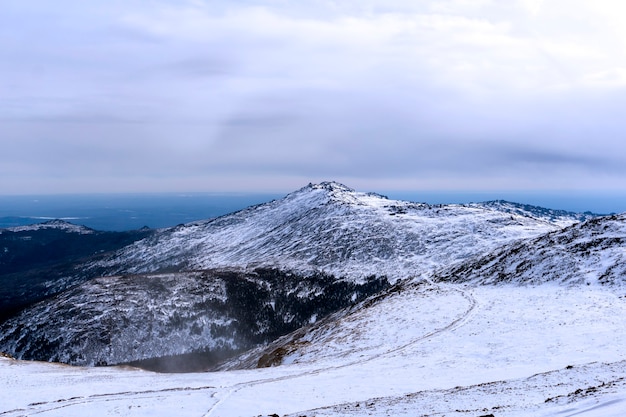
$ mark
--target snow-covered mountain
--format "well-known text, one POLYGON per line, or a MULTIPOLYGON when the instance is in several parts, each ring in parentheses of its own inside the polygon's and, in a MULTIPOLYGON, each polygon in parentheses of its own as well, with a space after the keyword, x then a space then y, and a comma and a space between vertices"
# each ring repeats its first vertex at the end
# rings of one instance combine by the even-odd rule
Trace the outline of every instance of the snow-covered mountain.
POLYGON ((622 285, 626 283, 626 214, 622 214, 596 218, 556 231, 538 237, 509 244, 489 254, 479 258, 442 271, 438 275, 437 280, 449 282, 470 282, 480 284, 514 283, 521 284, 541 284, 547 282, 554 282, 572 284, 599 284, 622 285))
POLYGON ((374 194, 358 193, 334 182, 308 186, 282 199, 219 218, 161 231, 96 262, 82 263, 75 268, 86 276, 96 270, 119 275, 92 279, 35 306, 4 324, 3 350, 77 348, 74 352, 90 352, 84 340, 101 343, 97 351, 121 349, 151 357, 184 342, 205 353, 206 340, 234 348, 243 335, 262 345, 227 361, 218 372, 165 375, 125 368, 72 368, 0 358, 0 382, 11 389, 0 390, 0 414, 8 416, 39 415, 83 416, 86 409, 99 414, 219 416, 414 416, 497 417, 550 416, 621 417, 626 411, 626 299, 623 291, 625 215, 591 218, 502 202, 441 206, 395 201, 374 194), (383 279, 365 279, 372 270, 377 278, 387 275, 395 282, 389 287, 383 279), (283 329, 278 333, 271 327, 282 319, 283 329), (333 277, 312 271, 342 272, 333 277), (323 311, 315 309, 321 305, 333 307, 323 311))
POLYGON ((50 229, 60 230, 73 233, 84 234, 92 234, 96 232, 92 229, 82 225, 78 225, 59 219, 55 219, 31 225, 13 227, 5 229, 0 229, 0 234, 4 232, 29 232, 50 229))
POLYGON ((488 208, 506 213, 510 213, 533 218, 543 219, 551 223, 559 224, 563 226, 567 226, 573 223, 584 221, 600 216, 591 212, 579 213, 574 213, 563 210, 559 210, 512 202, 501 200, 495 200, 478 203, 470 203, 469 206, 488 208))
MULTIPOLYGON (((311 184, 280 199, 217 218, 178 226, 170 229, 136 231, 125 237, 103 232, 84 234, 91 230, 57 221, 5 233, 7 239, 14 239, 10 234, 21 233, 20 239, 26 239, 36 233, 70 231, 81 231, 73 235, 111 240, 110 244, 97 247, 84 238, 78 245, 68 245, 68 237, 44 253, 52 254, 76 247, 92 251, 93 258, 78 263, 75 257, 56 267, 36 272, 34 277, 35 287, 31 285, 19 290, 29 302, 53 295, 95 277, 227 268, 254 270, 259 267, 292 271, 301 275, 321 272, 358 281, 372 275, 385 276, 391 281, 409 276, 427 276, 434 270, 493 250, 506 243, 554 231, 588 216, 510 203, 496 202, 467 205, 436 205, 390 200, 378 194, 358 192, 336 182, 325 182, 320 184, 311 184), (106 251, 122 248, 112 253, 106 251)), ((5 252, 0 253, 0 264, 17 253, 5 244, 5 252)))
POLYGON ((358 279, 372 275, 389 277, 392 281, 401 277, 426 275, 436 268, 491 251, 501 245, 513 240, 537 236, 576 222, 578 217, 570 213, 511 209, 511 204, 461 205, 432 205, 392 200, 378 194, 358 192, 338 183, 326 182, 319 184, 311 184, 280 199, 215 219, 185 225, 162 231, 142 241, 138 242, 91 266, 112 275, 127 273, 148 273, 164 270, 189 270, 230 267, 256 268, 267 267, 297 271, 304 274, 321 271, 338 276, 358 279))
POLYGON ((469 205, 432 205, 390 200, 378 194, 357 192, 341 184, 327 182, 307 186, 283 198, 215 219, 158 231, 116 252, 71 267, 69 275, 51 280, 48 289, 69 289, 22 312, 0 327, 0 350, 21 358, 58 361, 80 365, 117 364, 168 356, 197 354, 218 356, 264 343, 383 289, 392 281, 429 277, 434 270, 485 254, 504 244, 558 230, 578 220, 578 215, 501 202, 469 205), (247 310, 257 311, 260 315, 241 316, 247 310), (243 293, 247 297, 245 304, 239 301, 243 293))

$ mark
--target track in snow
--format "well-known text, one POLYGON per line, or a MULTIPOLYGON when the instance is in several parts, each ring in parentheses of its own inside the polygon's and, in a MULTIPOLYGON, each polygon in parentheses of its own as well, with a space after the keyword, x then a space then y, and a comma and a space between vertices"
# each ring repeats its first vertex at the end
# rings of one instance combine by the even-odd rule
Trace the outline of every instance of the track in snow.
POLYGON ((298 372, 292 374, 274 377, 264 378, 234 384, 229 387, 220 388, 215 386, 177 387, 151 390, 125 391, 93 394, 32 403, 23 408, 0 412, 0 417, 34 416, 35 415, 52 416, 75 415, 77 411, 92 409, 99 404, 107 404, 106 409, 122 415, 136 415, 141 408, 140 414, 149 415, 150 406, 157 407, 179 406, 182 401, 196 404, 196 410, 190 415, 221 416, 220 411, 239 391, 277 382, 294 380, 323 374, 329 371, 334 371, 354 367, 386 357, 402 351, 414 345, 455 329, 463 325, 470 319, 478 304, 473 295, 469 291, 457 288, 453 285, 428 283, 434 288, 445 291, 452 291, 460 293, 467 301, 468 307, 445 326, 435 329, 398 346, 391 347, 382 352, 374 352, 366 357, 333 366, 298 372), (201 404, 205 406, 209 403, 208 411, 199 411, 201 404), (129 401, 134 409, 130 410, 129 401))
POLYGON ((126 403, 130 400, 139 403, 143 401, 142 403, 159 404, 159 400, 165 399, 169 394, 174 393, 178 394, 183 393, 189 394, 211 392, 211 397, 214 397, 216 387, 212 386, 204 386, 200 387, 190 387, 168 388, 155 390, 129 391, 97 394, 59 399, 52 401, 46 401, 29 404, 27 408, 11 410, 0 412, 0 416, 6 417, 13 416, 48 415, 53 414, 64 415, 60 410, 72 407, 86 406, 90 407, 98 403, 111 402, 120 401, 126 403))
MULTIPOLYGON (((462 326, 469 321, 478 305, 477 301, 468 290, 458 288, 452 285, 436 283, 429 280, 429 284, 439 289, 450 290, 460 293, 468 302, 469 307, 459 316, 445 326, 429 332, 408 342, 379 353, 373 354, 365 358, 334 366, 327 367, 274 378, 263 378, 234 385, 213 405, 203 417, 217 416, 217 410, 228 400, 235 394, 242 389, 253 388, 261 385, 319 375, 325 372, 339 370, 360 365, 380 359, 402 351, 408 348, 432 338, 436 337, 444 333, 452 331, 462 326)), ((218 391, 215 396, 220 396, 218 391)))

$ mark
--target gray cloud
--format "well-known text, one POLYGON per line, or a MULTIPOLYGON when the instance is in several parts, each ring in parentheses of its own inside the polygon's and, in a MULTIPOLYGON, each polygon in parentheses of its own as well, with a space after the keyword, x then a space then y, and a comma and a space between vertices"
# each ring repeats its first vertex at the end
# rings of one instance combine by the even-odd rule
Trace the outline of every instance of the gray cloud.
POLYGON ((43 192, 256 189, 288 190, 310 180, 337 179, 356 187, 470 189, 625 188, 626 124, 622 117, 626 84, 626 61, 620 53, 626 34, 611 8, 579 2, 471 2, 451 0, 431 3, 402 1, 369 2, 281 1, 212 2, 179 0, 174 2, 98 1, 83 5, 63 1, 54 3, 7 1, 0 18, 0 123, 2 152, 0 156, 1 193, 43 192))
POLYGON ((232 74, 236 71, 236 67, 233 63, 223 59, 218 59, 214 57, 210 58, 192 58, 176 62, 168 65, 165 69, 172 71, 172 76, 208 77, 212 77, 228 75, 232 74))

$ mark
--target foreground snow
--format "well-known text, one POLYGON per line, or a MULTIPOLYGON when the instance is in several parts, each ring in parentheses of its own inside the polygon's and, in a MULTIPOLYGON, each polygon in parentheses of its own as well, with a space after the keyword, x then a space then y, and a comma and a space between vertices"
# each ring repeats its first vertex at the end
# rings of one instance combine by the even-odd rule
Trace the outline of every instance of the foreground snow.
MULTIPOLYGON (((40 415, 53 416, 113 415, 253 416, 273 414, 299 416, 355 416, 359 415, 462 416, 623 416, 626 412, 626 291, 613 287, 585 286, 567 287, 549 284, 533 287, 506 286, 496 287, 470 287, 420 283, 351 313, 337 316, 335 321, 323 320, 303 332, 284 338, 285 354, 278 359, 284 364, 271 368, 188 374, 158 374, 126 368, 79 368, 43 363, 25 362, 2 358, 0 363, 0 416, 40 415)), ((240 363, 253 363, 255 357, 252 353, 240 363)))

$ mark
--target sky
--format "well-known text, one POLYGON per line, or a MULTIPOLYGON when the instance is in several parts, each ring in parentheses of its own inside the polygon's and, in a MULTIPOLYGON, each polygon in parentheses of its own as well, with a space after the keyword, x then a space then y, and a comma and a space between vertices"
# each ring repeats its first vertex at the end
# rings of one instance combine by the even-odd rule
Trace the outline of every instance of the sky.
POLYGON ((440 0, 436 1, 368 0, 244 0, 240 1, 204 0, 0 0, 0 194, 115 192, 242 191, 267 192, 290 191, 312 182, 335 180, 362 191, 399 190, 427 190, 579 192, 596 191, 626 195, 626 3, 618 0, 440 0))

